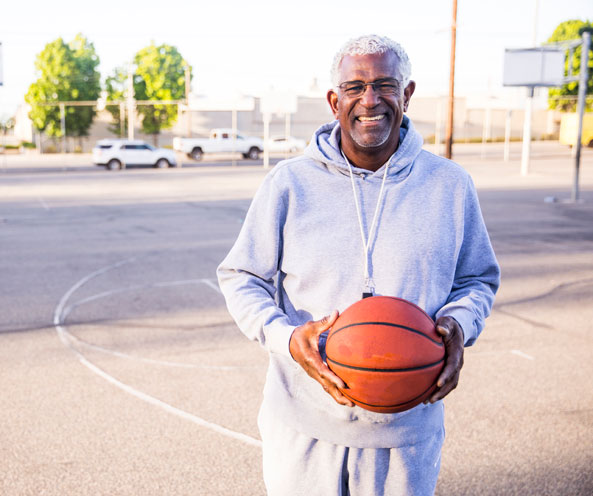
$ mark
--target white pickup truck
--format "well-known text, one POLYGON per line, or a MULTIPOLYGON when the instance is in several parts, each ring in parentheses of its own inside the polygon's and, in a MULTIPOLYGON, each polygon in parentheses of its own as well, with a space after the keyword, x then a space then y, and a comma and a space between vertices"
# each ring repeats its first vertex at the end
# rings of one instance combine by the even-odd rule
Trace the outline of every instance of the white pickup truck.
POLYGON ((173 146, 174 150, 185 153, 191 158, 195 160, 200 160, 204 153, 224 153, 241 152, 244 158, 257 159, 263 150, 263 140, 259 138, 244 136, 238 133, 235 134, 235 139, 233 139, 233 129, 213 129, 210 133, 210 138, 185 138, 175 137, 173 140, 173 146))

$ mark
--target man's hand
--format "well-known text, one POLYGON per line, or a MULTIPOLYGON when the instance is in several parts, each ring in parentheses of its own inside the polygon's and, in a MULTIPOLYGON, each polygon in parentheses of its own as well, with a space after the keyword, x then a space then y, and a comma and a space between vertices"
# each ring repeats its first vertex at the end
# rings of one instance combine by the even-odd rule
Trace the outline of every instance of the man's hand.
POLYGON ((345 384, 338 376, 333 373, 323 361, 319 352, 318 344, 320 335, 331 327, 338 317, 338 311, 333 311, 330 315, 323 318, 317 321, 310 321, 298 327, 294 330, 290 340, 289 350, 293 358, 307 373, 307 374, 320 383, 325 391, 338 403, 345 406, 355 406, 352 402, 340 392, 340 388, 345 388, 345 384))
POLYGON ((448 394, 457 387, 461 369, 463 365, 464 339, 463 332, 456 320, 451 317, 443 316, 436 321, 436 331, 443 336, 445 348, 445 365, 440 375, 437 380, 437 389, 426 403, 433 403, 444 398, 448 394))

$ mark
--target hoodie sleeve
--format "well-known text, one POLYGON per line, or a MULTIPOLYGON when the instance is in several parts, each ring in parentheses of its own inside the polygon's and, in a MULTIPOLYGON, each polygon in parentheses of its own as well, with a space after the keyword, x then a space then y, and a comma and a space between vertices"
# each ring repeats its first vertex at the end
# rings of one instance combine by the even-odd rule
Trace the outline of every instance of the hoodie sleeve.
POLYGON ((437 312, 436 317, 449 316, 454 318, 460 325, 464 333, 465 346, 469 346, 473 344, 483 329, 485 320, 490 313, 500 281, 500 270, 493 251, 480 208, 476 192, 472 180, 468 176, 468 182, 465 199, 462 240, 456 267, 453 285, 446 304, 437 312))
POLYGON ((217 269, 219 285, 226 300, 228 310, 242 332, 251 340, 256 340, 268 351, 290 356, 289 347, 290 338, 295 326, 290 324, 287 316, 278 306, 275 299, 277 277, 283 244, 282 233, 286 214, 287 198, 274 183, 274 174, 270 173, 266 177, 253 200, 239 235, 233 247, 217 269))

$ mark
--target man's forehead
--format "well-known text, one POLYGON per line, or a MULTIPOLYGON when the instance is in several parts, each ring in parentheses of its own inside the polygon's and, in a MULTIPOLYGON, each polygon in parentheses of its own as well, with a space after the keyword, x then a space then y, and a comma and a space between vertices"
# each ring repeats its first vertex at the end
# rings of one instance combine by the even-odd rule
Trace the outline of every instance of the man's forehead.
POLYGON ((398 78, 400 75, 398 58, 394 53, 390 52, 361 55, 345 55, 342 60, 339 67, 339 73, 342 81, 347 79, 349 80, 362 78, 371 75, 376 79, 378 77, 391 77, 398 78))

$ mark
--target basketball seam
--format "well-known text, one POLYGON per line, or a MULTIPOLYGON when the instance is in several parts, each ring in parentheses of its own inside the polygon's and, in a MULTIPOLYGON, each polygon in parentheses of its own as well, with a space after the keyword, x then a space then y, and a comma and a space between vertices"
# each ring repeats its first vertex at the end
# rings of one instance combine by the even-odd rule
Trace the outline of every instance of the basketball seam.
POLYGON ((417 396, 407 401, 401 403, 386 405, 377 405, 363 402, 353 397, 344 391, 342 390, 343 394, 353 401, 357 402, 358 404, 363 405, 370 407, 377 408, 396 408, 401 407, 414 402, 428 393, 430 390, 435 388, 435 385, 433 384, 417 396))
POLYGON ((405 299, 397 297, 392 296, 378 295, 377 297, 383 298, 387 298, 396 300, 418 310, 432 323, 434 323, 432 319, 424 309, 417 305, 405 299))
POLYGON ((361 322, 349 324, 333 331, 328 338, 328 342, 334 335, 341 331, 350 327, 365 325, 383 325, 387 326, 400 328, 419 335, 429 340, 440 347, 442 347, 443 343, 436 340, 427 335, 420 331, 413 328, 394 323, 375 321, 371 321, 367 322, 361 322))
POLYGON ((404 372, 420 370, 427 369, 444 362, 444 357, 433 363, 420 366, 404 368, 377 368, 361 367, 352 365, 344 364, 333 359, 328 356, 325 358, 332 363, 336 365, 355 370, 375 372, 404 372))

